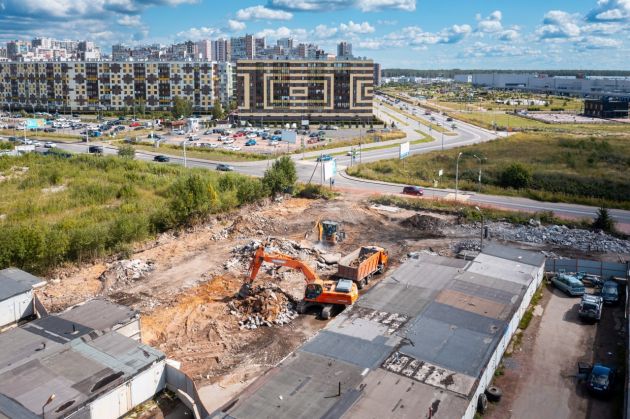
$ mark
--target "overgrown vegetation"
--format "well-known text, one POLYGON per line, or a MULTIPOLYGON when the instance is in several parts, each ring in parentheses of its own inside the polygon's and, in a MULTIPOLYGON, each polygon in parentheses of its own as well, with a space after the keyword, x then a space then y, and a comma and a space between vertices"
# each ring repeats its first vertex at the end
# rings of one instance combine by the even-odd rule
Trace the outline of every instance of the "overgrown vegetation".
POLYGON ((608 209, 603 206, 598 210, 598 214, 592 225, 592 229, 602 230, 606 232, 615 234, 616 230, 614 221, 610 215, 608 209))
POLYGON ((537 306, 543 295, 543 285, 541 285, 536 291, 532 297, 531 301, 528 308, 521 319, 519 323, 519 328, 523 330, 527 329, 533 317, 533 313, 536 306, 537 306))
POLYGON ((350 175, 371 179, 423 186, 433 186, 435 181, 439 180, 438 187, 455 188, 457 153, 463 153, 459 163, 459 189, 477 191, 479 187, 478 179, 480 169, 482 174, 481 193, 521 196, 544 201, 567 202, 630 209, 630 149, 628 145, 629 135, 586 136, 582 135, 554 135, 538 133, 523 133, 512 136, 481 144, 445 151, 440 151, 408 157, 405 166, 397 159, 376 162, 353 167, 346 170, 350 175), (443 177, 438 177, 438 171, 443 170, 443 177))
POLYGON ((272 167, 265 171, 262 181, 262 183, 269 192, 274 197, 279 194, 290 191, 294 186, 297 181, 297 171, 294 161, 288 156, 284 156, 273 162, 272 167))
POLYGON ((104 256, 113 252, 127 251, 132 243, 150 238, 160 232, 202 220, 212 214, 226 211, 258 200, 268 195, 260 180, 232 173, 222 174, 200 169, 188 169, 175 165, 157 165, 135 160, 112 157, 98 157, 83 155, 67 158, 30 154, 18 158, 0 157, 0 172, 4 177, 0 184, 0 268, 14 266, 39 274, 68 261, 82 261, 104 256))

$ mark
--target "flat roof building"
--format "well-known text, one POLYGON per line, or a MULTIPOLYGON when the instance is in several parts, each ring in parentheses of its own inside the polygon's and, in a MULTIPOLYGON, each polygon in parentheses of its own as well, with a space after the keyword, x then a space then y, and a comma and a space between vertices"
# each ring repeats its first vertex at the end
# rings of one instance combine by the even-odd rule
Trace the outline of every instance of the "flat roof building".
POLYGON ((601 99, 590 99, 584 101, 584 115, 589 117, 606 119, 623 118, 628 118, 629 114, 629 102, 627 101, 611 100, 607 98, 601 99))
POLYGON ((239 111, 238 116, 240 120, 258 123, 262 121, 292 122, 299 121, 332 121, 371 122, 373 118, 373 104, 374 65, 371 60, 239 60, 237 64, 237 92, 239 111))
POLYGON ((7 268, 0 271, 0 330, 15 324, 21 320, 35 314, 33 289, 37 287, 45 284, 45 281, 26 272, 16 268, 7 268))
POLYGON ((306 417, 335 418, 398 418, 419 417, 474 418, 479 398, 490 384, 505 350, 543 277, 545 259, 541 254, 490 244, 472 262, 422 254, 408 260, 365 294, 351 307, 339 315, 322 331, 211 417, 241 419, 265 417, 283 418, 306 417))

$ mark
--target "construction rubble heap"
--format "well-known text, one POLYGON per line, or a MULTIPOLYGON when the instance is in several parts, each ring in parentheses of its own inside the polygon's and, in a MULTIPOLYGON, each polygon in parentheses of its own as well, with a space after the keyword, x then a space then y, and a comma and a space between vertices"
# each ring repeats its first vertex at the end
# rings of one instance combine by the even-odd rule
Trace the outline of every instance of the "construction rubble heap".
POLYGON ((103 284, 103 290, 110 291, 121 288, 143 278, 149 273, 154 270, 154 265, 153 261, 145 261, 137 259, 125 260, 116 261, 107 265, 107 269, 101 274, 99 278, 103 284))
POLYGON ((243 299, 236 299, 227 304, 230 314, 239 318, 239 326, 241 330, 246 329, 253 330, 263 326, 269 327, 274 325, 281 326, 289 323, 299 315, 294 309, 296 303, 278 287, 272 284, 266 284, 263 286, 257 286, 252 289, 251 295, 243 299))

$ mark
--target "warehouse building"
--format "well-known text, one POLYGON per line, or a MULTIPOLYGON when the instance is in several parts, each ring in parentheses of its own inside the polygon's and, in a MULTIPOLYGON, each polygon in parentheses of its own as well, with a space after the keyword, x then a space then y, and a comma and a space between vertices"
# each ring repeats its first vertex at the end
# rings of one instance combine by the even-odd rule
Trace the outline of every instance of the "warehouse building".
POLYGON ((545 259, 541 254, 490 244, 472 261, 420 254, 408 260, 359 299, 353 306, 336 317, 326 328, 211 417, 238 419, 266 417, 282 418, 305 417, 336 418, 384 418, 435 417, 472 419, 502 357, 543 276, 545 259))
POLYGON ((230 63, 204 62, 162 62, 110 62, 100 61, 96 62, 14 62, 0 63, 0 104, 4 109, 54 112, 91 112, 141 109, 151 111, 170 111, 176 97, 190 101, 195 113, 210 113, 216 99, 221 100, 226 107, 234 96, 234 66, 230 63))
POLYGON ((610 100, 610 98, 604 98, 602 99, 593 99, 584 101, 584 115, 589 117, 606 119, 623 118, 628 118, 629 114, 629 102, 627 101, 610 100))
POLYGON ((371 123, 373 119, 372 107, 374 79, 374 63, 370 60, 349 60, 238 60, 237 65, 237 82, 238 116, 240 120, 255 123, 266 122, 330 122, 341 121, 371 123))
POLYGON ((45 281, 26 272, 16 268, 7 268, 0 271, 0 330, 16 324, 21 320, 27 318, 36 314, 33 289, 45 284, 45 281))
POLYGON ((0 334, 0 418, 35 418, 43 416, 47 418, 118 418, 164 389, 166 385, 166 359, 163 353, 139 342, 139 318, 137 312, 103 300, 93 300, 57 315, 45 317, 0 334))

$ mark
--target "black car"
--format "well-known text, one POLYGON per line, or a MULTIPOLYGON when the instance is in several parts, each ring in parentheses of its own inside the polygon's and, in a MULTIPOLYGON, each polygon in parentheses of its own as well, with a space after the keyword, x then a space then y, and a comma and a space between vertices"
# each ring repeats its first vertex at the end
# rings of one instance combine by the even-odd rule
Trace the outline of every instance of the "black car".
POLYGON ((594 395, 601 396, 608 396, 614 386, 615 378, 615 370, 612 368, 602 364, 595 364, 590 373, 587 380, 587 387, 589 392, 594 395))
POLYGON ((423 189, 417 186, 406 186, 405 188, 404 186, 402 193, 407 195, 422 196, 423 196, 424 192, 423 189))
POLYGON ((153 160, 157 162, 170 162, 170 157, 163 155, 156 155, 153 160))
POLYGON ((88 152, 91 154, 103 154, 104 150, 102 146, 91 146, 88 148, 88 152))

